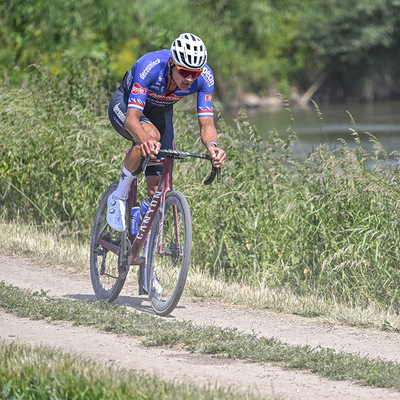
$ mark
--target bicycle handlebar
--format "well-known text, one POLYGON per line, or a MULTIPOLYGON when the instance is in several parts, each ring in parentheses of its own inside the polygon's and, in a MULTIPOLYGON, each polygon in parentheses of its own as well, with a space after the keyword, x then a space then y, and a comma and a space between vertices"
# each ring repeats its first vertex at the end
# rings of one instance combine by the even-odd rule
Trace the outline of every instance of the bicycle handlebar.
MULTIPOLYGON (((169 149, 161 149, 158 154, 164 154, 172 158, 177 159, 183 159, 187 157, 191 157, 205 159, 209 160, 212 164, 212 158, 209 155, 196 153, 185 152, 169 149)), ((209 177, 202 182, 206 185, 210 185, 214 180, 217 175, 217 182, 220 183, 221 169, 216 167, 212 165, 212 169, 209 177)), ((142 172, 144 173, 150 160, 150 156, 145 159, 142 158, 142 172)))

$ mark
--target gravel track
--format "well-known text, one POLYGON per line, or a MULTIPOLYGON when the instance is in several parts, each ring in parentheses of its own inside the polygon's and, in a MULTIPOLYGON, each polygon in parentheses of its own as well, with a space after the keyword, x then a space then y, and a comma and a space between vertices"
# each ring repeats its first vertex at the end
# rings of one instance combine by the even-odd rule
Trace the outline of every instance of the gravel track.
MULTIPOLYGON (((177 382, 189 382, 208 387, 229 387, 239 391, 253 391, 263 397, 275 395, 285 399, 388 399, 400 399, 400 393, 390 390, 365 387, 343 381, 332 381, 309 373, 285 370, 274 366, 219 359, 167 348, 144 348, 138 339, 110 334, 83 327, 75 327, 68 323, 51 323, 18 318, 0 311, 0 340, 46 345, 112 365, 117 365, 150 374, 157 374, 162 379, 177 382)), ((313 319, 225 305, 215 302, 183 298, 169 319, 189 320, 198 325, 213 325, 223 327, 234 327, 241 331, 275 338, 288 344, 328 347, 339 351, 350 352, 373 358, 378 357, 400 363, 400 334, 390 333, 321 323, 313 319)), ((78 299, 95 300, 89 274, 79 274, 66 270, 50 268, 23 258, 0 255, 0 280, 18 287, 35 291, 45 290, 51 296, 68 297, 78 299)), ((137 288, 126 285, 116 302, 146 312, 152 312, 147 298, 137 296, 137 288)))

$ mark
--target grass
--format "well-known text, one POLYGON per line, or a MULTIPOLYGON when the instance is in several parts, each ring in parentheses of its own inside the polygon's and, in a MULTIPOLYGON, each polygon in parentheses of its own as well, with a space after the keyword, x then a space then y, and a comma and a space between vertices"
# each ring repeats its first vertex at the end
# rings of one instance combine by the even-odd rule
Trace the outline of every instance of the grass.
POLYGON ((400 364, 379 359, 370 359, 356 355, 337 352, 324 348, 313 349, 308 346, 291 346, 275 340, 242 333, 235 329, 224 329, 213 326, 199 327, 189 322, 167 321, 148 314, 130 311, 123 307, 100 302, 91 303, 75 300, 52 298, 43 293, 34 293, 10 286, 2 282, 0 286, 0 307, 7 312, 23 317, 53 321, 61 320, 72 322, 77 325, 90 326, 107 332, 141 337, 146 346, 173 346, 190 351, 224 358, 237 359, 260 363, 271 363, 288 369, 308 371, 335 380, 348 380, 363 385, 390 388, 400 391, 400 364))
POLYGON ((80 359, 75 356, 44 347, 31 347, 18 344, 10 344, 0 341, 0 398, 5 400, 18 399, 24 400, 69 399, 84 400, 117 399, 121 400, 168 399, 184 400, 188 399, 201 400, 222 399, 220 400, 257 399, 254 395, 244 393, 235 395, 229 390, 196 387, 187 383, 184 385, 165 382, 155 377, 137 373, 126 369, 102 365, 96 362, 80 359))
MULTIPOLYGON (((322 299, 317 295, 299 295, 287 288, 277 289, 269 286, 264 282, 254 285, 236 282, 231 282, 211 276, 207 273, 193 267, 190 271, 185 289, 184 295, 216 302, 226 302, 255 309, 268 309, 273 311, 299 315, 316 319, 323 322, 378 329, 387 331, 400 332, 400 316, 392 309, 377 306, 373 304, 366 307, 350 307, 337 300, 328 302, 322 299)), ((21 222, 9 223, 0 220, 0 238, 3 254, 25 256, 51 268, 67 269, 76 273, 87 273, 89 266, 89 244, 80 242, 77 238, 56 235, 52 232, 46 232, 32 224, 28 225, 21 222)), ((126 284, 136 285, 136 281, 132 283, 129 274, 126 284)))

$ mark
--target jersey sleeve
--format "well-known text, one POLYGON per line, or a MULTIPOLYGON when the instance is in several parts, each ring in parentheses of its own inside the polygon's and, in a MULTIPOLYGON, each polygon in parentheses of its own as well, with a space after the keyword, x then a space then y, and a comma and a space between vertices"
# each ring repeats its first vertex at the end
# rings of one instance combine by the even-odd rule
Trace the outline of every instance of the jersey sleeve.
POLYGON ((205 66, 202 75, 197 79, 201 80, 199 85, 199 89, 197 99, 197 111, 198 117, 213 117, 213 113, 212 96, 214 88, 214 77, 211 69, 207 66, 205 66))
POLYGON ((147 87, 142 87, 140 83, 136 82, 135 82, 132 87, 131 93, 130 94, 127 109, 132 108, 137 109, 143 112, 146 103, 148 91, 147 87))

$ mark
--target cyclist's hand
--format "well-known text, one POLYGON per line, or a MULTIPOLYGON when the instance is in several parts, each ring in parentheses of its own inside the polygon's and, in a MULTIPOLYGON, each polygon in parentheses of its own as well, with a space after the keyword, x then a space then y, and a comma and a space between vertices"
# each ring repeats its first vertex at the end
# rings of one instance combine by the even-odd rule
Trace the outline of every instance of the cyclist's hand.
POLYGON ((154 159, 158 153, 160 149, 161 145, 161 143, 156 140, 152 139, 144 142, 139 146, 142 156, 145 157, 149 156, 150 158, 154 159))
POLYGON ((222 149, 217 147, 213 145, 210 145, 208 149, 209 154, 212 159, 212 163, 215 167, 219 168, 223 166, 224 162, 225 162, 226 154, 222 149))

